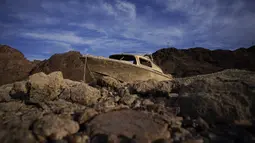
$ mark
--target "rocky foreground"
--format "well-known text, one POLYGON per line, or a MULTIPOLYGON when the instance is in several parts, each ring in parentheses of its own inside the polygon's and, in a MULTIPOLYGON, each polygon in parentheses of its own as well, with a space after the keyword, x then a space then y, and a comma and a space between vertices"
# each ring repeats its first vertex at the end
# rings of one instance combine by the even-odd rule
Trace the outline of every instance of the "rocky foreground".
POLYGON ((152 80, 142 82, 126 83, 122 83, 109 77, 105 77, 90 85, 80 82, 64 79, 61 72, 53 72, 47 75, 41 72, 32 75, 26 80, 0 86, 0 143, 19 142, 30 143, 35 142, 80 143, 93 142, 91 143, 104 142, 116 143, 121 142, 132 143, 136 142, 147 143, 177 143, 181 142, 188 143, 241 142, 250 143, 255 142, 255 130, 253 121, 255 116, 255 72, 251 72, 242 70, 223 70, 225 71, 207 75, 184 78, 178 78, 172 81, 157 82, 152 80))

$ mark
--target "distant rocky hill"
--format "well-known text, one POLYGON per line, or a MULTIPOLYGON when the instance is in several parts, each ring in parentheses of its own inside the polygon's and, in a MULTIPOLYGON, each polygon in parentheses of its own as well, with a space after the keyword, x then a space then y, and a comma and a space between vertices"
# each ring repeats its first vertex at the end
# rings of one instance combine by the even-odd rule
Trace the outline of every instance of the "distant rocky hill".
POLYGON ((79 58, 82 56, 80 52, 72 51, 69 52, 61 54, 55 54, 48 59, 38 63, 37 66, 36 66, 31 70, 30 75, 35 73, 42 72, 49 74, 50 73, 56 71, 62 71, 64 78, 73 80, 78 81, 82 80, 83 76, 83 66, 82 62, 79 58))
POLYGON ((30 61, 25 58, 23 54, 19 51, 6 45, 0 45, 0 85, 11 83, 18 80, 22 80, 28 77, 29 73, 33 67, 33 65, 30 61))
POLYGON ((213 51, 203 48, 178 49, 174 48, 165 48, 157 51, 153 53, 153 57, 156 63, 162 68, 165 73, 171 74, 176 77, 183 77, 195 75, 211 73, 219 71, 226 69, 243 69, 253 71, 255 71, 255 46, 246 49, 244 48, 240 48, 236 50, 232 51, 228 50, 213 50, 213 51))

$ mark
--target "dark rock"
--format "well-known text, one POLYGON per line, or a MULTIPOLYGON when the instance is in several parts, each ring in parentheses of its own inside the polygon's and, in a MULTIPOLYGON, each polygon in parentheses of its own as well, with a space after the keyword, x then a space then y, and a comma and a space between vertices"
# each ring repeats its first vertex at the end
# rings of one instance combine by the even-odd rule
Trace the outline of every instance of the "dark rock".
POLYGON ((3 143, 11 143, 15 142, 20 143, 35 143, 36 141, 36 140, 33 135, 31 131, 19 129, 6 130, 2 128, 1 127, 0 134, 0 142, 3 143))
POLYGON ((80 115, 78 119, 78 123, 81 124, 85 123, 95 116, 99 114, 98 113, 95 109, 91 108, 87 109, 80 115))
POLYGON ((14 83, 11 91, 10 92, 10 96, 14 99, 28 100, 29 98, 27 86, 27 81, 19 81, 21 82, 16 82, 14 83))
POLYGON ((254 72, 243 71, 239 70, 226 70, 224 71, 208 75, 199 76, 187 78, 176 79, 182 86, 180 89, 180 96, 178 99, 177 103, 180 107, 181 115, 189 115, 195 118, 199 116, 203 118, 206 122, 210 123, 215 122, 219 118, 224 119, 229 122, 236 120, 251 119, 251 117, 255 115, 254 100, 254 95, 251 91, 250 86, 255 84, 254 82, 255 76, 254 72))
POLYGON ((28 84, 30 100, 35 102, 51 100, 58 98, 58 96, 66 86, 65 82, 64 81, 63 76, 61 72, 54 72, 47 75, 41 72, 42 73, 37 73, 33 75, 29 76, 28 84))
POLYGON ((138 138, 143 139, 141 138, 146 138, 150 140, 155 140, 159 138, 169 138, 170 133, 167 130, 167 126, 162 119, 157 121, 159 122, 155 122, 152 115, 137 111, 129 110, 121 110, 119 111, 110 112, 103 114, 101 114, 97 116, 88 124, 88 128, 89 132, 92 136, 95 136, 99 134, 110 135, 122 135, 131 139, 132 139, 134 135, 135 135, 138 140, 138 138))
POLYGON ((168 95, 172 90, 177 88, 178 86, 176 82, 172 81, 159 81, 161 82, 154 80, 147 80, 149 81, 135 82, 129 85, 130 92, 133 93, 140 94, 146 96, 150 95, 155 96, 168 96, 168 95))
POLYGON ((98 89, 91 87, 88 85, 84 83, 79 83, 81 84, 77 84, 77 85, 70 88, 70 95, 71 93, 70 97, 72 102, 74 102, 89 106, 94 104, 97 103, 98 100, 101 96, 100 91, 98 89))
POLYGON ((97 80, 97 85, 104 87, 108 87, 114 89, 118 89, 122 87, 123 85, 124 84, 119 81, 111 77, 107 76, 103 76, 103 77, 97 80))
POLYGON ((134 95, 129 95, 123 96, 120 100, 121 102, 129 106, 133 105, 131 104, 135 102, 134 101, 139 97, 137 95, 133 94, 134 95))
POLYGON ((37 136, 41 136, 47 138, 47 137, 53 140, 60 140, 64 137, 71 134, 78 132, 79 128, 79 127, 78 123, 68 119, 59 118, 58 116, 54 115, 45 115, 45 116, 38 120, 33 124, 33 131, 37 136))

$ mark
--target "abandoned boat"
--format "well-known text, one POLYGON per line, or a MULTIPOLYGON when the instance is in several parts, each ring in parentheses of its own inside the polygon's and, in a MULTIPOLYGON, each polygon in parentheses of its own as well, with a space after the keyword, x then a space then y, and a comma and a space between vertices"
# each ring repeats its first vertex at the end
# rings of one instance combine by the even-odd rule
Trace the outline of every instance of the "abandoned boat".
POLYGON ((90 55, 83 55, 81 58, 84 64, 84 75, 83 80, 88 83, 103 76, 109 76, 118 80, 122 82, 143 81, 151 79, 154 79, 158 81, 171 80, 172 80, 172 76, 167 74, 164 74, 160 67, 156 65, 153 61, 152 57, 148 55, 124 54, 113 54, 115 55, 110 55, 109 58, 90 55))

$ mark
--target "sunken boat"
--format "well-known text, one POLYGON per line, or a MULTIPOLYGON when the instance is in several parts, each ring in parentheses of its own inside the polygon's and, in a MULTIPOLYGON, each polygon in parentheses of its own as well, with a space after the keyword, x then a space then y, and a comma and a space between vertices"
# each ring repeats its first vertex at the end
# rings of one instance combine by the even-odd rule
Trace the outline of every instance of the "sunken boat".
POLYGON ((122 82, 144 81, 146 80, 153 79, 158 81, 173 80, 172 76, 168 74, 164 74, 161 68, 154 63, 151 55, 123 54, 113 54, 115 55, 110 55, 107 59, 107 57, 96 56, 90 55, 83 55, 81 58, 84 64, 84 75, 83 80, 88 83, 94 81, 103 76, 108 76, 116 79, 122 82))

